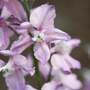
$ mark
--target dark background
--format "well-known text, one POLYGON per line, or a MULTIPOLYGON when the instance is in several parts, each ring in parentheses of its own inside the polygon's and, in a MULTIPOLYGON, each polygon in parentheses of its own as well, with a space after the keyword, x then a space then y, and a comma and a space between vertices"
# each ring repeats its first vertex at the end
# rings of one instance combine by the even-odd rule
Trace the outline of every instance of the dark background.
MULTIPOLYGON (((68 33, 74 38, 80 38, 82 42, 79 48, 77 48, 72 52, 72 56, 79 60, 80 60, 80 61, 82 65, 82 69, 88 67, 86 68, 90 68, 90 58, 89 58, 87 53, 86 53, 84 48, 86 44, 90 43, 90 32, 89 28, 90 30, 89 23, 90 25, 89 16, 90 9, 89 7, 90 3, 89 5, 89 0, 36 0, 34 4, 34 7, 41 5, 41 4, 49 2, 50 3, 55 5, 56 9, 57 16, 55 20, 55 26, 60 29, 68 33)), ((0 74, 0 90, 6 90, 5 83, 3 82, 4 80, 0 74)))

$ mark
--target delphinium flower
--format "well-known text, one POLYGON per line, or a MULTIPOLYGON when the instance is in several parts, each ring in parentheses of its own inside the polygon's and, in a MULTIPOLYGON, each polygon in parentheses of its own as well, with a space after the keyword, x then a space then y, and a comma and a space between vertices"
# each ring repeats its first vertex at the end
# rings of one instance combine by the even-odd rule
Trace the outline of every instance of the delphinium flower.
MULTIPOLYGON (((45 4, 31 10, 29 15, 28 15, 27 14, 20 2, 17 0, 3 0, 3 5, 1 6, 3 11, 1 12, 4 17, 6 15, 4 14, 8 11, 9 16, 7 19, 3 17, 5 21, 5 27, 8 27, 10 31, 5 33, 7 33, 7 35, 14 36, 9 32, 11 31, 15 34, 13 35, 17 35, 17 40, 12 42, 9 48, 4 48, 4 50, 1 46, 0 54, 4 55, 9 56, 9 59, 7 64, 0 60, 0 71, 2 71, 5 78, 5 80, 9 90, 36 90, 31 86, 26 84, 24 76, 27 76, 29 73, 31 76, 35 73, 35 69, 37 69, 39 73, 39 71, 40 71, 45 80, 48 81, 49 76, 54 78, 51 81, 42 86, 41 90, 51 90, 49 89, 56 90, 68 90, 77 89, 77 90, 81 87, 81 83, 80 82, 77 78, 75 74, 72 73, 71 69, 80 69, 80 63, 76 60, 74 59, 70 56, 71 50, 79 45, 80 41, 79 39, 71 39, 71 37, 65 32, 58 29, 54 26, 54 20, 56 16, 55 8, 53 5, 45 4), (33 51, 28 52, 28 54, 32 53, 32 57, 35 57, 32 59, 30 55, 28 60, 27 55, 23 56, 23 52, 29 47, 33 47, 33 51), (34 58, 37 59, 38 69, 33 66, 34 58), (29 20, 28 21, 28 16, 29 16, 29 20), (70 84, 67 82, 70 81, 70 84)), ((2 41, 3 39, 4 38, 0 38, 2 41)), ((5 35, 1 36, 4 37, 5 37, 5 35)))

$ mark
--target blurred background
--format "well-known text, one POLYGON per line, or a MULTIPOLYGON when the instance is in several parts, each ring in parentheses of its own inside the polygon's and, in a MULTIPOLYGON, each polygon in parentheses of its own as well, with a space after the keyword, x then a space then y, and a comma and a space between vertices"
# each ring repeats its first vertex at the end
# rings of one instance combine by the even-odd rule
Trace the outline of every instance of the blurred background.
MULTIPOLYGON (((33 7, 35 7, 45 3, 50 3, 54 5, 55 5, 56 9, 57 16, 55 20, 55 26, 60 29, 66 32, 72 36, 74 38, 79 38, 81 39, 81 43, 80 47, 73 50, 72 55, 73 57, 77 59, 81 62, 82 68, 81 70, 77 72, 81 80, 83 80, 82 75, 82 73, 81 73, 84 68, 86 68, 90 69, 90 55, 89 57, 90 53, 90 32, 89 28, 90 30, 89 23, 90 25, 89 16, 90 9, 89 7, 90 3, 89 5, 89 0, 35 0, 33 7)), ((6 90, 5 83, 3 82, 4 80, 0 74, 0 90, 6 90)))

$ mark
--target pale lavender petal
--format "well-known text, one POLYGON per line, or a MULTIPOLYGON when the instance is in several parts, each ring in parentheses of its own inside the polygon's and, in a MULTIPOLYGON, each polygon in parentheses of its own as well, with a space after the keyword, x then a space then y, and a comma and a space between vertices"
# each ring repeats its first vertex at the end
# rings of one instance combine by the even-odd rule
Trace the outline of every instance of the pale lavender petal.
POLYGON ((53 56, 52 54, 51 60, 51 64, 53 68, 53 69, 57 70, 61 69, 62 70, 71 72, 70 67, 66 61, 65 62, 65 57, 63 55, 55 54, 53 56))
POLYGON ((0 50, 6 49, 9 45, 9 35, 6 30, 8 29, 6 28, 0 28, 0 50))
POLYGON ((5 19, 9 18, 11 15, 11 14, 5 6, 3 8, 0 16, 4 18, 5 19))
POLYGON ((27 64, 25 68, 32 77, 35 73, 35 68, 33 63, 33 59, 32 55, 29 54, 27 57, 27 61, 28 59, 27 64))
POLYGON ((45 36, 46 38, 46 42, 48 42, 56 40, 70 40, 71 38, 68 34, 60 30, 55 28, 56 29, 49 30, 51 31, 47 30, 49 31, 44 31, 45 36))
MULTIPOLYGON (((57 52, 61 54, 65 55, 69 54, 68 55, 71 53, 72 49, 76 47, 76 44, 80 43, 77 41, 75 42, 77 43, 73 42, 73 40, 71 39, 66 41, 65 40, 61 40, 60 42, 60 40, 56 43, 55 41, 54 45, 55 43, 55 47, 51 48, 51 52, 57 52)), ((57 41, 57 40, 56 39, 56 41, 57 41)))
POLYGON ((34 55, 38 61, 39 60, 42 64, 44 64, 48 61, 50 57, 50 53, 48 45, 46 43, 42 42, 43 43, 36 43, 34 47, 34 55))
POLYGON ((50 73, 50 65, 51 64, 47 63, 44 65, 41 63, 39 63, 39 70, 46 81, 47 79, 48 81, 48 77, 50 73))
POLYGON ((24 90, 38 90, 36 89, 30 85, 26 85, 26 89, 24 90))
POLYGON ((68 74, 68 75, 60 72, 59 74, 61 79, 62 84, 67 87, 73 89, 77 90, 81 88, 82 84, 81 83, 77 78, 75 74, 68 74))
POLYGON ((23 34, 22 36, 21 34, 19 38, 16 42, 15 40, 10 49, 10 50, 15 53, 18 54, 22 53, 23 51, 33 43, 29 35, 27 34, 23 34))
POLYGON ((31 27, 31 26, 30 22, 25 22, 21 23, 20 27, 23 28, 27 29, 31 27))
POLYGON ((21 34, 19 38, 16 42, 15 40, 10 49, 11 50, 2 50, 1 49, 0 54, 4 55, 8 56, 6 55, 11 55, 11 56, 22 53, 26 48, 27 48, 33 43, 29 35, 27 34, 23 34, 22 36, 21 34))
POLYGON ((33 26, 39 29, 40 28, 48 28, 51 27, 49 28, 53 27, 54 21, 55 16, 56 16, 55 12, 55 8, 51 5, 46 4, 42 5, 32 10, 30 18, 30 21, 33 26), (42 12, 43 12, 43 13, 42 14, 42 12))
POLYGON ((32 63, 30 59, 28 59, 25 57, 21 55, 15 55, 17 56, 13 56, 13 60, 15 65, 22 69, 22 70, 28 74, 31 74, 29 75, 33 76, 35 72, 35 70, 32 63))
POLYGON ((20 25, 16 30, 17 33, 20 34, 28 33, 29 30, 31 30, 31 26, 32 27, 30 23, 31 22, 24 22, 20 24, 20 25))
POLYGON ((68 41, 67 40, 67 45, 73 49, 73 48, 78 47, 81 41, 79 40, 81 39, 72 39, 68 41))
POLYGON ((5 56, 12 56, 17 54, 9 50, 0 50, 0 54, 4 55, 5 56))
POLYGON ((74 69, 80 69, 81 67, 81 65, 79 61, 77 60, 76 60, 70 56, 68 55, 66 55, 67 64, 68 62, 70 66, 70 67, 74 69))
POLYGON ((6 76, 5 79, 7 86, 9 90, 25 90, 26 86, 25 83, 24 76, 21 71, 17 70, 19 71, 16 71, 10 75, 6 76))
POLYGON ((9 10, 12 15, 14 15, 14 16, 22 21, 23 20, 27 20, 27 17, 23 7, 22 7, 21 3, 17 0, 4 0, 5 5, 8 10, 9 10))
POLYGON ((18 66, 23 67, 27 62, 27 58, 22 55, 16 55, 11 58, 12 59, 13 59, 14 64, 16 64, 18 66))
POLYGON ((56 85, 58 84, 53 81, 50 82, 46 83, 42 86, 41 90, 56 90, 56 85))

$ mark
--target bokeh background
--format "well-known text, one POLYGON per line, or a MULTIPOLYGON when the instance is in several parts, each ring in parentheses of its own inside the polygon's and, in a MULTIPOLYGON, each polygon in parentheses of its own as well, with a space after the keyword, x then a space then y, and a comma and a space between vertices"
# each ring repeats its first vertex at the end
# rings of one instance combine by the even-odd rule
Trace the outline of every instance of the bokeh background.
MULTIPOLYGON (((89 5, 89 0, 35 0, 34 5, 33 3, 33 7, 35 7, 45 3, 50 3, 54 5, 55 5, 56 9, 57 16, 55 20, 55 26, 60 29, 68 33, 74 38, 79 38, 81 39, 81 43, 80 47, 73 50, 72 55, 74 57, 80 61, 82 65, 82 69, 79 71, 75 72, 77 73, 78 72, 79 78, 79 79, 83 80, 81 71, 85 68, 90 68, 90 57, 87 52, 87 44, 89 47, 90 43, 90 32, 89 28, 90 30, 89 23, 90 25, 89 16, 90 9, 89 7, 90 3, 89 5)), ((0 90, 7 90, 5 86, 4 77, 3 79, 1 74, 0 77, 0 90)), ((32 81, 32 84, 37 84, 37 82, 33 82, 32 80, 29 81, 27 81, 31 83, 32 81)), ((37 85, 36 86, 37 88, 37 85)))

